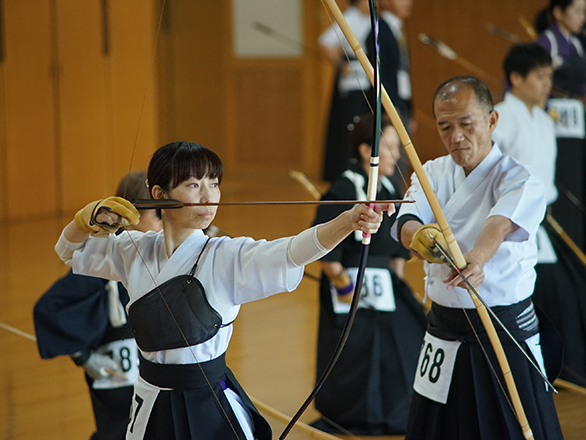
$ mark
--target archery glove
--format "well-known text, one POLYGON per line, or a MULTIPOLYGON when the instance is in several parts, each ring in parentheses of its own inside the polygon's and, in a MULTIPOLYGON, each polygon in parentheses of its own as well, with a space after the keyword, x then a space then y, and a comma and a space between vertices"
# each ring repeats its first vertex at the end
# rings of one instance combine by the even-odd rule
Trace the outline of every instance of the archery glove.
POLYGON ((413 235, 410 245, 410 249, 417 253, 426 260, 431 263, 441 264, 444 263, 443 257, 436 247, 433 241, 434 240, 441 246, 443 250, 447 250, 447 243, 443 234, 437 224, 426 224, 417 229, 413 235))
POLYGON ((140 215, 137 209, 128 201, 120 197, 109 197, 99 201, 92 202, 77 212, 75 216, 75 224, 78 229, 86 233, 97 236, 107 236, 108 234, 116 232, 119 228, 128 224, 138 224, 140 215), (112 225, 105 223, 97 223, 96 218, 101 208, 111 211, 121 217, 120 221, 112 225))

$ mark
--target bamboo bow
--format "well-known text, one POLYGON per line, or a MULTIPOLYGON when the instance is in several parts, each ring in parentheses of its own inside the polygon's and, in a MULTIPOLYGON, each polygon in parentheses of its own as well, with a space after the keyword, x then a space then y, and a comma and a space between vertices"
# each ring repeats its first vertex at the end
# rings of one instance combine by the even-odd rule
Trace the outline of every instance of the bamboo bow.
MULTIPOLYGON (((449 250, 459 268, 464 268, 467 264, 451 230, 444 214, 435 195, 410 138, 389 96, 382 88, 382 103, 393 124, 404 147, 407 155, 416 175, 420 182, 423 190, 448 245, 449 250)), ((518 421, 526 439, 534 439, 533 435, 526 416, 503 348, 487 310, 477 297, 471 294, 472 299, 487 333, 500 365, 518 421)), ((373 68, 368 59, 334 0, 323 0, 347 39, 361 65, 367 74, 371 82, 374 83, 374 75, 373 68)))

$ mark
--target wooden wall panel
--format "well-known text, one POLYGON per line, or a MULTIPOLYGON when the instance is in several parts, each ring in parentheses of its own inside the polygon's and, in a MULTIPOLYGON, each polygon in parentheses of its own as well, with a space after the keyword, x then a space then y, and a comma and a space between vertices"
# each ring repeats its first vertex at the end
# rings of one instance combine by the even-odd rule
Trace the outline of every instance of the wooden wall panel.
POLYGON ((302 115, 303 108, 302 103, 302 64, 300 60, 249 60, 236 62, 234 69, 234 82, 232 86, 234 90, 235 132, 237 136, 232 157, 240 170, 259 169, 277 169, 286 171, 291 168, 299 168, 302 163, 303 136, 302 115))
POLYGON ((519 17, 524 17, 532 23, 536 13, 546 2, 538 3, 528 0, 515 1, 497 0, 490 2, 478 2, 467 0, 416 0, 414 4, 413 15, 406 24, 411 54, 411 68, 414 103, 419 124, 417 132, 413 136, 414 145, 424 160, 445 154, 445 149, 439 140, 431 110, 431 100, 435 90, 444 80, 457 75, 475 74, 475 72, 464 67, 456 62, 441 57, 437 52, 421 43, 417 38, 420 33, 424 33, 447 44, 462 58, 483 71, 485 75, 481 78, 486 82, 495 97, 495 102, 501 99, 503 92, 502 60, 512 43, 487 31, 487 25, 491 24, 519 36, 521 40, 529 41, 529 37, 519 22, 519 17))
POLYGON ((7 212, 12 217, 19 218, 50 213, 58 209, 56 175, 56 153, 54 101, 52 76, 54 72, 51 53, 51 9, 49 0, 4 0, 4 19, 5 47, 3 68, 4 72, 4 105, 6 131, 4 156, 6 168, 2 170, 6 187, 2 194, 7 212))
POLYGON ((207 1, 177 0, 168 0, 166 6, 163 38, 160 47, 165 52, 158 54, 159 73, 161 80, 159 117, 162 122, 162 143, 178 140, 183 140, 201 143, 217 152, 222 159, 226 159, 228 132, 226 125, 227 68, 226 63, 230 53, 230 33, 227 27, 229 22, 230 8, 229 0, 207 1))
MULTIPOLYGON (((3 194, 0 198, 0 221, 6 219, 8 215, 6 191, 7 191, 7 169, 6 152, 7 148, 6 137, 6 113, 5 82, 4 65, 0 61, 0 194, 3 194)), ((0 9, 0 14, 4 13, 0 9)), ((0 16, 1 21, 4 16, 0 16)), ((0 0, 0 7, 2 3, 0 0)), ((2 30, 0 27, 0 33, 2 30)))
POLYGON ((109 141, 111 148, 110 165, 113 170, 113 179, 116 184, 111 191, 115 191, 118 181, 130 170, 146 170, 151 156, 159 144, 159 125, 157 119, 157 69, 154 63, 160 51, 160 46, 154 51, 155 38, 161 11, 160 4, 141 0, 126 0, 123 2, 113 1, 109 3, 110 46, 107 61, 107 66, 110 125, 111 137, 109 141))
POLYGON ((61 182, 63 190, 63 209, 67 211, 76 210, 93 200, 100 198, 109 193, 110 168, 111 154, 107 146, 105 67, 104 63, 101 2, 72 2, 68 0, 57 0, 58 54, 62 69, 59 79, 61 160, 61 182))
POLYGON ((145 85, 151 65, 156 24, 160 2, 153 1, 130 0, 123 2, 52 0, 4 0, 4 61, 1 66, 0 89, 1 100, 0 165, 0 189, 4 195, 0 204, 0 218, 14 218, 76 210, 87 202, 113 192, 122 174, 128 172, 135 141, 137 145, 133 165, 134 169, 145 168, 148 159, 159 142, 157 115, 157 70, 153 70, 148 90, 145 85), (137 131, 142 112, 141 130, 137 131), (108 50, 104 45, 107 36, 108 50), (34 193, 34 203, 29 197, 34 193))
POLYGON ((318 37, 330 24, 329 20, 325 15, 322 3, 311 0, 305 0, 304 5, 305 14, 304 29, 304 45, 308 48, 303 59, 303 138, 301 146, 303 159, 302 170, 309 176, 315 179, 322 174, 326 127, 330 104, 334 71, 329 62, 319 52, 317 41, 318 37))

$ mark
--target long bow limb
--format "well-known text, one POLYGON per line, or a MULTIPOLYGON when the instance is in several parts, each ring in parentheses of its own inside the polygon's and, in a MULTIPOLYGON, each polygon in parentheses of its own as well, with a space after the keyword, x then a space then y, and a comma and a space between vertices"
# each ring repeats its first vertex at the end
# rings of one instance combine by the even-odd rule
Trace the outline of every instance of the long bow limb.
MULTIPOLYGON (((393 124, 404 147, 407 155, 442 232, 445 237, 450 252, 457 266, 462 270, 467 264, 445 217, 408 134, 393 104, 384 88, 382 88, 382 103, 393 124)), ((484 326, 499 363, 518 421, 526 439, 534 439, 506 356, 501 343, 486 308, 476 296, 469 292, 484 326)), ((374 72, 373 68, 334 0, 323 0, 327 5, 334 18, 337 22, 370 80, 374 85, 374 72)))
MULTIPOLYGON (((338 342, 328 363, 310 394, 283 431, 278 440, 284 440, 292 428, 312 402, 330 374, 342 352, 350 333, 358 308, 366 267, 371 236, 367 234, 363 234, 362 244, 356 281, 350 308, 338 342)), ((378 18, 376 0, 370 0, 369 4, 373 36, 376 69, 371 80, 374 86, 374 99, 375 97, 373 136, 367 192, 367 200, 373 202, 376 198, 378 179, 379 150, 381 117, 381 89, 379 69, 378 18)))

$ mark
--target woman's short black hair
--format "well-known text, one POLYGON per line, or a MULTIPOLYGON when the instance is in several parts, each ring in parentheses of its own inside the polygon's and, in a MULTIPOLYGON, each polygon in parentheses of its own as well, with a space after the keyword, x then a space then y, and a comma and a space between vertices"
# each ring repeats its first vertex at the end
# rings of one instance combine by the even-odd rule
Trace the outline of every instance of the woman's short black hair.
POLYGON ((182 182, 192 177, 199 179, 206 177, 217 178, 220 183, 223 177, 223 165, 220 158, 212 151, 200 144, 180 141, 171 143, 159 148, 152 156, 148 169, 148 184, 151 189, 156 185, 158 185, 167 192, 179 185, 182 182))
MULTIPOLYGON (((168 192, 183 182, 193 177, 200 179, 204 177, 217 178, 219 183, 222 181, 224 169, 220 158, 211 150, 199 144, 181 141, 177 141, 159 148, 152 156, 148 169, 148 183, 151 199, 152 197, 152 189, 155 185, 159 185, 164 191, 168 192)), ((156 214, 161 219, 161 211, 157 209, 156 214)))

